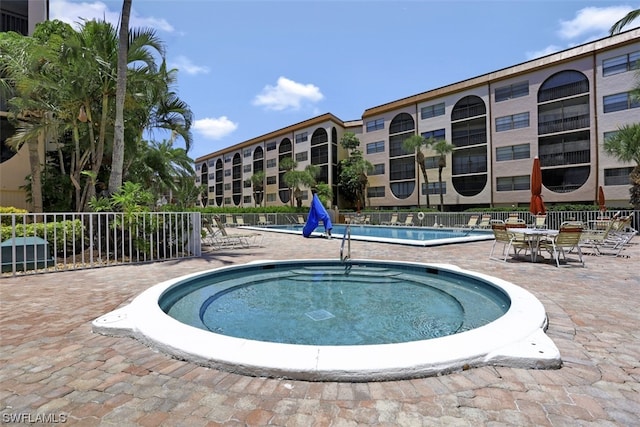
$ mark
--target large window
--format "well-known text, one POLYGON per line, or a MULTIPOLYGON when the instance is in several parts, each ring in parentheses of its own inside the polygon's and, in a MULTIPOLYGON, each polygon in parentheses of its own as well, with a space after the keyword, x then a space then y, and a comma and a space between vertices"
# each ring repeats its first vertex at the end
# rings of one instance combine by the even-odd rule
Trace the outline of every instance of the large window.
POLYGON ((269 141, 266 145, 266 150, 268 151, 272 151, 276 149, 276 142, 274 141, 270 142, 269 141))
POLYGON ((429 183, 427 187, 423 182, 422 187, 422 194, 424 195, 426 194, 425 190, 426 190, 428 186, 428 195, 439 195, 442 191, 442 195, 447 194, 446 186, 446 182, 442 181, 443 182, 429 182, 429 183))
POLYGON ((520 175, 522 176, 500 177, 496 178, 496 191, 500 192, 505 191, 528 190, 530 189, 530 175, 520 175))
POLYGON ((495 119, 496 132, 506 131, 520 128, 524 128, 529 127, 529 112, 525 112, 507 116, 499 117, 495 119))
POLYGON ((446 138, 446 134, 445 129, 438 129, 431 131, 424 132, 420 135, 422 136, 426 139, 431 139, 431 138, 437 141, 440 140, 445 140, 446 138))
POLYGON ((375 142, 366 144, 366 153, 369 154, 384 152, 385 148, 385 144, 384 141, 379 141, 375 142))
POLYGON ((308 133, 306 132, 301 132, 303 133, 296 134, 295 137, 295 142, 296 144, 304 142, 308 140, 308 133))
POLYGON ((603 76, 607 76, 616 74, 626 72, 631 70, 640 68, 640 51, 638 51, 627 54, 604 60, 602 61, 603 67, 603 76))
POLYGON ((368 175, 383 175, 385 172, 385 164, 381 163, 379 164, 375 164, 373 169, 371 173, 368 175))
POLYGON ((613 168, 604 170, 604 182, 605 186, 618 185, 629 185, 630 181, 630 175, 633 170, 633 167, 623 167, 621 168, 613 168))
POLYGON ((633 96, 630 92, 629 92, 605 96, 603 99, 603 103, 604 113, 608 113, 612 112, 625 110, 640 107, 640 101, 633 96))
POLYGON ((547 79, 541 86, 538 95, 538 102, 541 103, 553 100, 577 95, 589 92, 589 82, 585 75, 580 72, 572 70, 567 70, 555 74, 547 79))
POLYGON ((268 159, 266 163, 266 167, 268 168, 272 168, 276 167, 276 159, 268 159))
POLYGON ((367 198, 384 197, 385 195, 385 187, 381 186, 377 186, 375 187, 368 187, 367 190, 367 198))
POLYGON ((496 162, 505 161, 515 160, 522 159, 526 159, 530 158, 530 144, 520 144, 504 147, 500 147, 496 148, 496 162))
POLYGON ((445 103, 443 102, 437 104, 424 107, 421 108, 421 119, 426 119, 438 116, 445 115, 445 103))
POLYGON ((495 102, 499 102, 520 97, 529 95, 529 81, 524 81, 505 86, 499 87, 495 89, 495 102))
POLYGON ((374 119, 376 120, 367 121, 366 124, 366 131, 369 132, 384 129, 384 119, 374 119))
POLYGON ((296 162, 302 162, 308 160, 308 152, 306 151, 298 153, 295 154, 295 158, 296 162))

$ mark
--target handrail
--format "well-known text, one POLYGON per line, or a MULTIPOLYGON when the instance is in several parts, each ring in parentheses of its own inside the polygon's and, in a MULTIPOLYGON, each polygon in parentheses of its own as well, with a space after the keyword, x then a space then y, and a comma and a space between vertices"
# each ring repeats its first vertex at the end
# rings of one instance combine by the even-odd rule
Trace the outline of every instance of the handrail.
POLYGON ((340 258, 341 262, 343 262, 351 258, 350 243, 351 242, 350 225, 346 223, 345 232, 343 235, 340 251, 340 258), (343 255, 344 249, 345 240, 348 240, 347 255, 345 256, 343 255))

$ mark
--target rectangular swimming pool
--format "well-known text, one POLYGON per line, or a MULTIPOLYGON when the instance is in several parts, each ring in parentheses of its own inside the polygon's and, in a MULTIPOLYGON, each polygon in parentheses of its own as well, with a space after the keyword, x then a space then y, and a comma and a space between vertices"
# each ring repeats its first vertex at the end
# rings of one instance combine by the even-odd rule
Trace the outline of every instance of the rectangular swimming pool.
MULTIPOLYGON (((351 240, 355 240, 399 244, 417 246, 432 246, 488 240, 495 238, 491 230, 437 228, 390 226, 384 226, 353 224, 350 227, 351 240)), ((297 234, 302 234, 303 225, 275 225, 277 226, 253 227, 249 228, 267 231, 297 234)), ((332 237, 338 239, 343 238, 347 226, 342 224, 334 224, 332 231, 332 237)), ((320 224, 312 234, 312 237, 322 237, 325 233, 324 227, 320 224)))

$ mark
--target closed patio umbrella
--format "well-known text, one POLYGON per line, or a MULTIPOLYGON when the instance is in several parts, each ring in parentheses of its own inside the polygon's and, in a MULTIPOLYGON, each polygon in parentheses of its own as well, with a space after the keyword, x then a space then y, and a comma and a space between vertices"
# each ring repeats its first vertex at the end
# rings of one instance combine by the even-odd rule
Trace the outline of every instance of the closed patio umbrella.
POLYGON ((540 161, 537 155, 534 159, 532 171, 531 176, 531 192, 530 211, 533 215, 544 214, 546 213, 546 208, 542 199, 541 193, 542 187, 542 177, 541 172, 540 161))
POLYGON ((605 199, 604 191, 602 186, 599 186, 598 193, 598 199, 597 199, 600 211, 603 212, 606 210, 605 199))

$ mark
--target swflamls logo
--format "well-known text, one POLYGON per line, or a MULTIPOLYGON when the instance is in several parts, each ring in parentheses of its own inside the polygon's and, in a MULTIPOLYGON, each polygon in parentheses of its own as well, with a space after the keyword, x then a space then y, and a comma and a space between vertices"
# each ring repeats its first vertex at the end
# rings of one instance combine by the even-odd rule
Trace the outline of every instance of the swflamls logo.
POLYGON ((58 414, 54 413, 44 413, 40 414, 26 413, 2 413, 2 422, 7 424, 12 423, 29 424, 53 424, 66 423, 68 418, 67 414, 61 413, 58 414))

